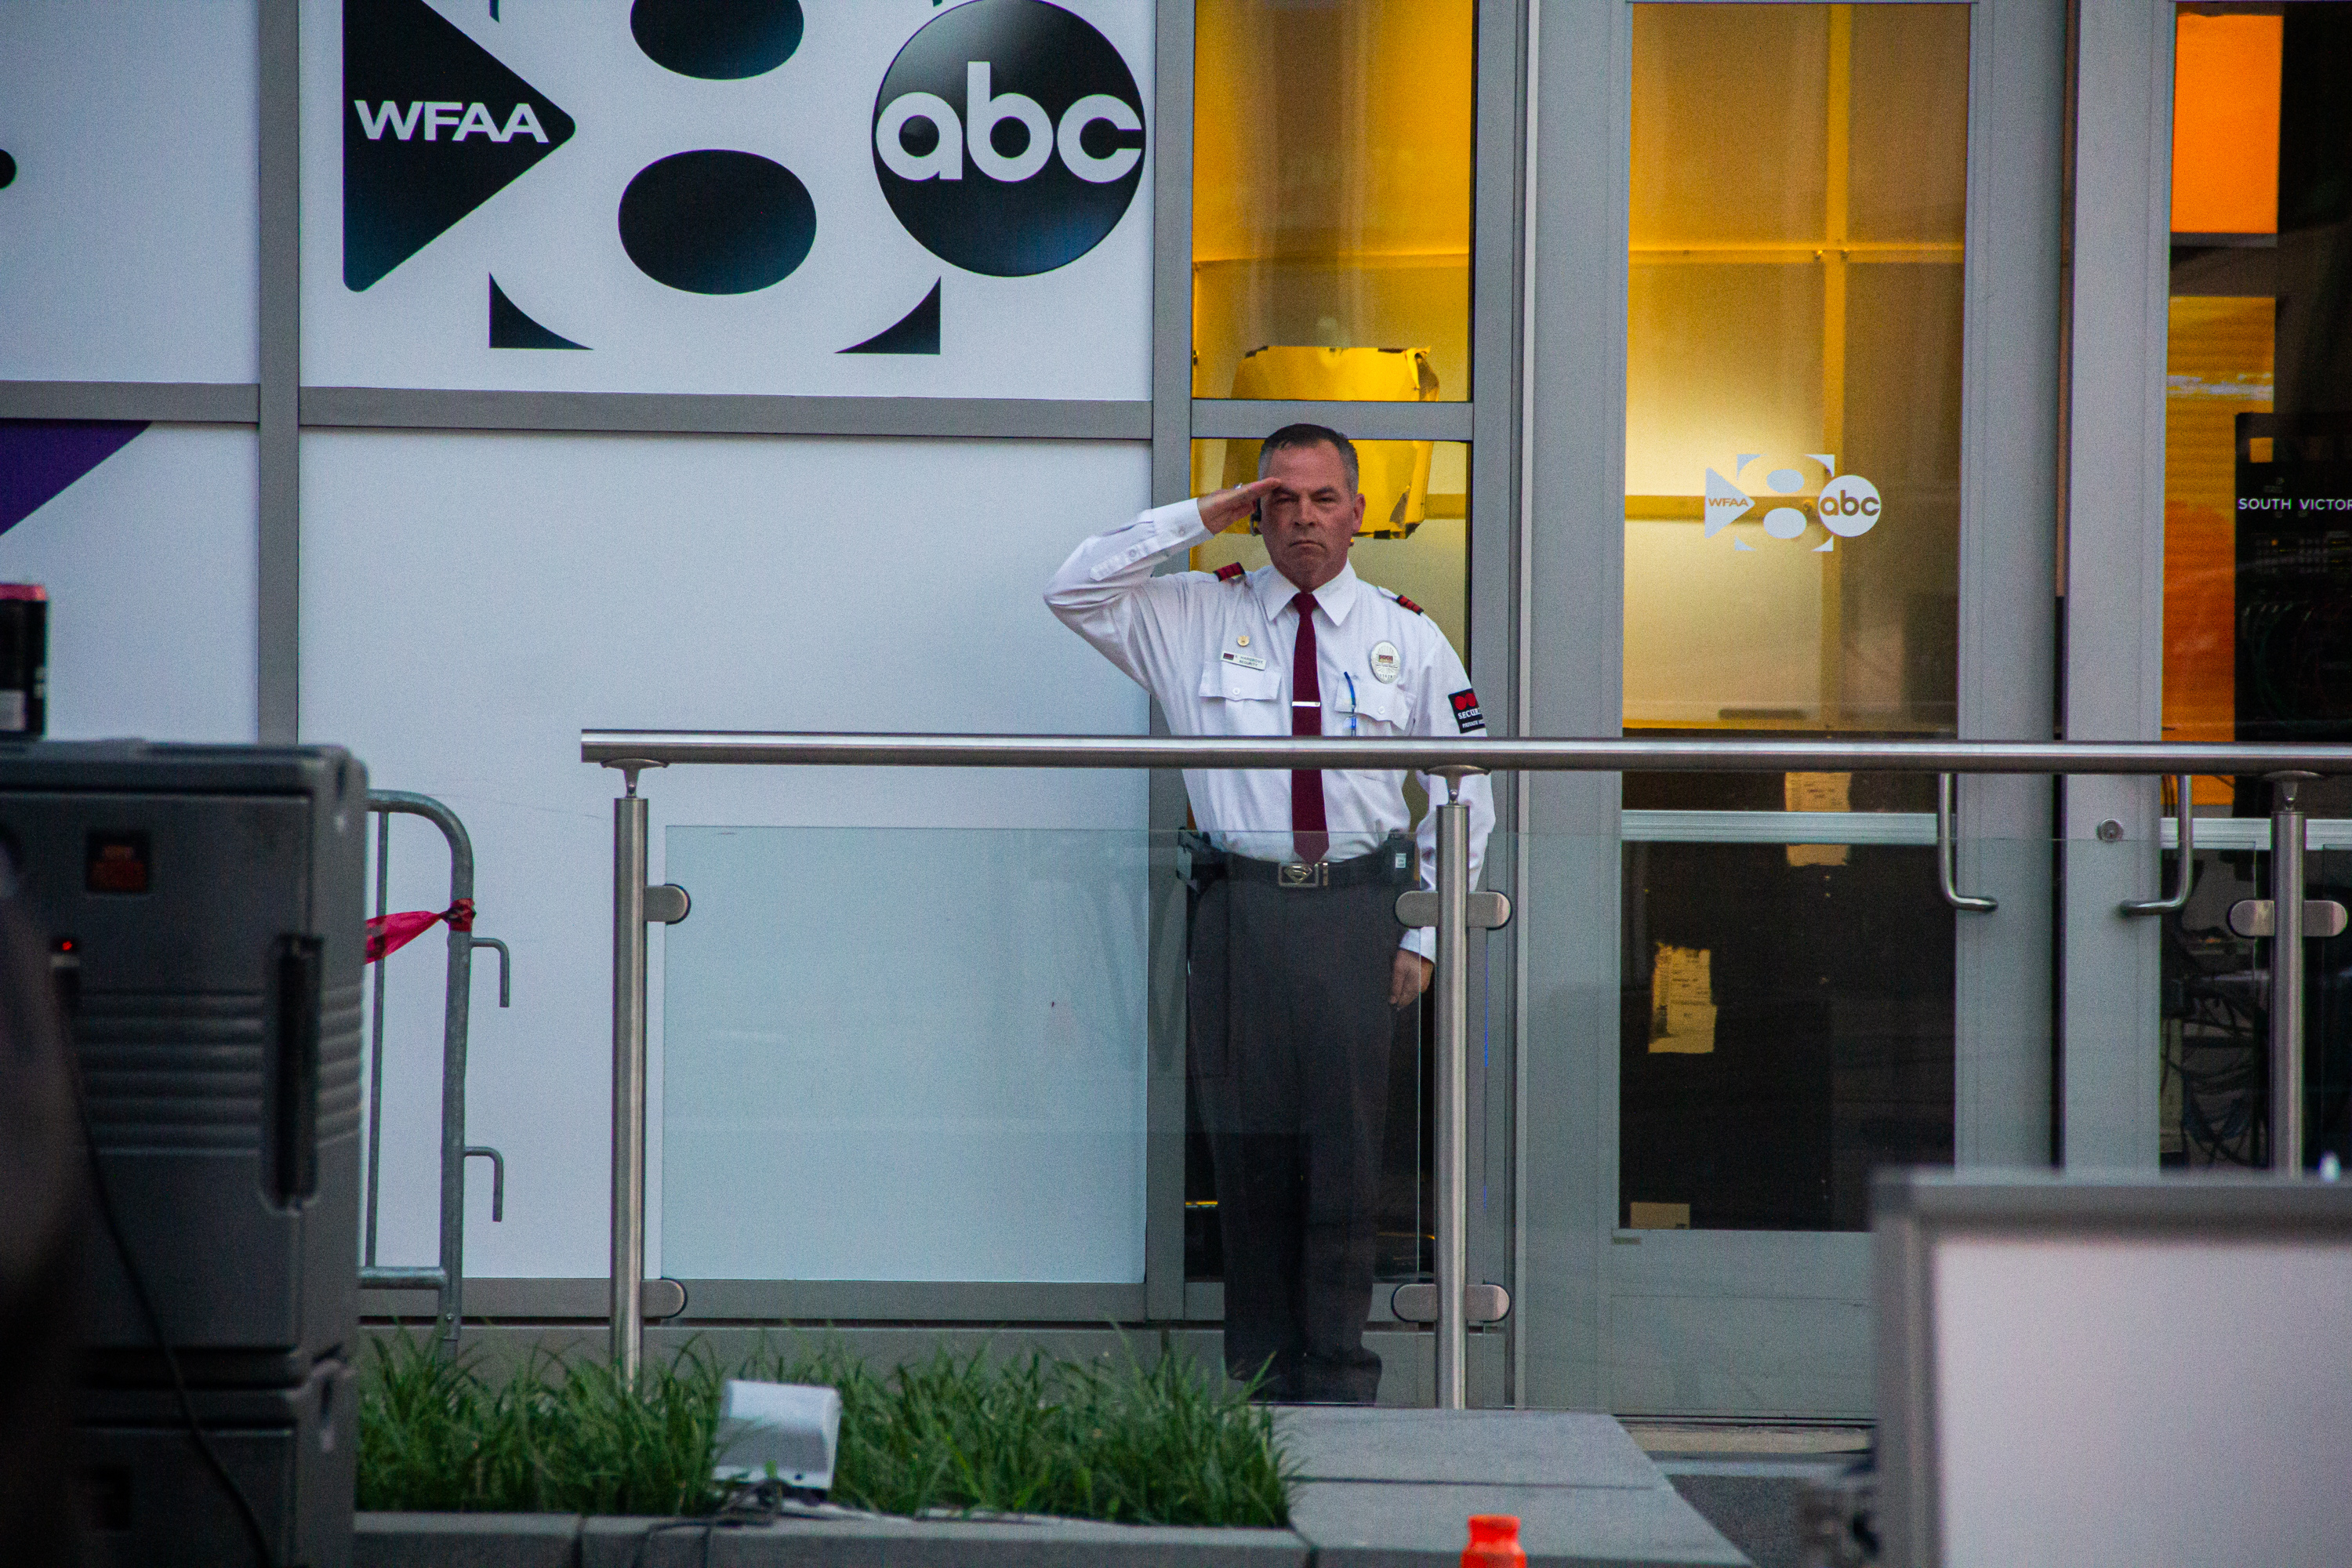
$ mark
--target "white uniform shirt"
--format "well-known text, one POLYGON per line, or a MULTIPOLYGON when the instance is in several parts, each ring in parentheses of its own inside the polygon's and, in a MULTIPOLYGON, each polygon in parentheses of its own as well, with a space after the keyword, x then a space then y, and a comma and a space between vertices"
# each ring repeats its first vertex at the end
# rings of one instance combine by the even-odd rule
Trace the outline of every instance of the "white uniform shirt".
MULTIPOLYGON (((1297 628, 1296 587, 1271 566, 1227 579, 1199 572, 1153 576, 1156 563, 1210 538, 1194 500, 1154 509, 1084 542, 1055 574, 1045 596, 1055 614, 1157 699, 1176 734, 1287 737, 1292 734, 1291 675, 1297 628)), ((1316 592, 1318 673, 1324 736, 1484 736, 1486 727, 1463 663, 1433 621, 1344 568, 1316 592)), ((1252 858, 1283 862, 1294 858, 1290 774, 1287 771, 1187 770, 1184 775, 1196 822, 1221 848, 1252 858)), ((1322 776, 1332 861, 1365 855, 1411 822, 1400 771, 1325 770, 1322 776)), ((1464 780, 1462 796, 1470 808, 1471 886, 1475 886, 1495 818, 1489 781, 1481 774, 1464 780)), ((1434 814, 1418 830, 1422 886, 1434 887, 1434 814)), ((1433 953, 1434 930, 1408 932, 1402 943, 1427 957, 1433 953)), ((1433 801, 1445 800, 1444 781, 1423 777, 1433 801)))

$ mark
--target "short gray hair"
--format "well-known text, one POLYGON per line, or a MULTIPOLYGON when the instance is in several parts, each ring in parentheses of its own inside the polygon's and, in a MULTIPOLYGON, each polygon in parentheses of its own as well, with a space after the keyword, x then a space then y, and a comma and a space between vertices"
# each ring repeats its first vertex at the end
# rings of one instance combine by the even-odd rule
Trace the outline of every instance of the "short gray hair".
POLYGON ((1360 466, 1356 447, 1347 437, 1327 426, 1307 423, 1297 423, 1281 427, 1267 437, 1262 444, 1258 460, 1258 478, 1266 477, 1274 454, 1279 451, 1328 446, 1337 450, 1351 491, 1360 489, 1360 466))

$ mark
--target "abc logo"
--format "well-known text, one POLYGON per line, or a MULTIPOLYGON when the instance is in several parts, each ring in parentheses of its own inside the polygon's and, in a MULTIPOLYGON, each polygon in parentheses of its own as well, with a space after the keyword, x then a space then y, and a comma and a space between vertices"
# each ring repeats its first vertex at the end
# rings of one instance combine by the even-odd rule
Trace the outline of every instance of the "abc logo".
POLYGON ((1816 506, 1817 514, 1823 526, 1833 535, 1850 538, 1867 532, 1880 521, 1882 510, 1880 495, 1874 484, 1860 476, 1849 473, 1832 479, 1821 490, 1816 506))
POLYGON ((1057 268, 1089 252, 1120 222, 1140 184, 1145 138, 1140 92, 1115 47, 1087 22, 1044 0, 969 0, 929 22, 904 46, 885 76, 875 106, 873 141, 877 174, 887 202, 909 234, 941 260, 978 274, 1024 277, 1057 268))

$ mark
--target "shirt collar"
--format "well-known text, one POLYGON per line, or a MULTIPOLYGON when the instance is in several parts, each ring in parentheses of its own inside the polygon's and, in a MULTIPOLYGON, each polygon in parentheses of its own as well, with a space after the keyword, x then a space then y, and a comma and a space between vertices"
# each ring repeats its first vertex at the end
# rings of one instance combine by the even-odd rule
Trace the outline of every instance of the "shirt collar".
MULTIPOLYGON (((1359 580, 1350 563, 1344 563, 1340 572, 1313 593, 1318 605, 1336 626, 1342 624, 1356 597, 1359 580)), ((1299 590, 1269 563, 1255 574, 1255 585, 1261 606, 1269 623, 1290 605, 1299 590)))

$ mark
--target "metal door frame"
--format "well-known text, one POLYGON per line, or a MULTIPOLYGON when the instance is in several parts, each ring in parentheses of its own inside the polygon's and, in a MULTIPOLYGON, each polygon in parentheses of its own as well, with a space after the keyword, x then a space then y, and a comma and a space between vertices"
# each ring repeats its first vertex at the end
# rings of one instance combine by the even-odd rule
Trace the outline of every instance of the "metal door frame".
MULTIPOLYGON (((1976 0, 1972 5, 1963 391, 1958 731, 1962 739, 2041 739, 2052 734, 2058 627, 2052 577, 2058 549, 2062 195, 2065 166, 2067 7, 2063 0, 1976 0)), ((1609 737, 1622 730, 1623 476, 1632 0, 1530 0, 1538 11, 1531 156, 1529 492, 1525 579, 1547 613, 1532 618, 1525 677, 1534 733, 1609 737)), ((1527 825, 1539 836, 1572 836, 1523 899, 1522 1217, 1517 1235, 1522 1404, 1606 1408, 1615 1403, 1610 1373, 1615 1206, 1621 795, 1612 777, 1530 780, 1527 825)), ((1957 1148, 1964 1163, 2046 1158, 2051 1100, 2051 888, 2005 885, 2001 912, 1962 930, 1957 952, 1957 1148)), ((1969 781, 1963 801, 1972 836, 2046 841, 2052 830, 2052 792, 2044 780, 1984 779, 1969 781)), ((1811 1268, 1822 1246, 1783 1234, 1707 1247, 1811 1268)), ((1854 1410, 1727 1408, 1690 1414, 1868 1414, 1854 1410)))

